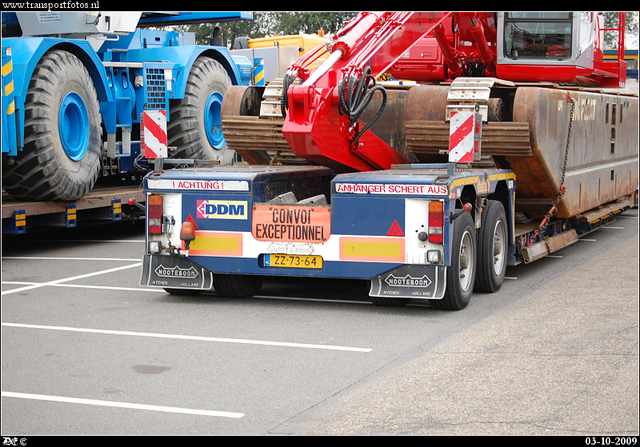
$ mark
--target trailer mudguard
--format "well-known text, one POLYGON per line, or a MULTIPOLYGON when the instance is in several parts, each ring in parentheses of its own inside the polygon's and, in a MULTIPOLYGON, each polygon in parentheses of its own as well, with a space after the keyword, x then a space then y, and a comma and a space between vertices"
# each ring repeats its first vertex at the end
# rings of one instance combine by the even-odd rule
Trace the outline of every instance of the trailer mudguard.
POLYGON ((184 288, 204 291, 211 290, 213 285, 213 273, 205 268, 194 263, 186 258, 174 256, 155 256, 145 255, 143 261, 142 271, 140 284, 147 286, 184 289, 184 288))

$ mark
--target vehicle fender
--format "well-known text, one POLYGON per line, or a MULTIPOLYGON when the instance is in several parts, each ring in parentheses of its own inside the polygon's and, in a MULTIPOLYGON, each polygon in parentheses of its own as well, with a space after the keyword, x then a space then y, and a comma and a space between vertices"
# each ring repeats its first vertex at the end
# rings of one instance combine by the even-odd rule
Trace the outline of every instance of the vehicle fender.
POLYGON ((198 57, 203 56, 209 57, 219 62, 228 73, 233 85, 238 85, 240 82, 240 73, 231 56, 229 50, 225 47, 215 47, 199 45, 189 45, 183 46, 148 48, 129 50, 128 61, 135 62, 155 61, 160 60, 175 64, 178 68, 174 88, 174 99, 182 99, 185 93, 186 85, 189 74, 194 63, 198 57))
POLYGON ((189 52, 189 57, 181 63, 186 69, 181 70, 177 78, 176 93, 176 98, 183 98, 185 92, 187 80, 190 73, 191 69, 197 58, 203 56, 211 58, 219 62, 224 68, 228 74, 233 85, 240 85, 240 73, 227 48, 223 47, 216 47, 200 46, 182 47, 189 52))
POLYGON ((67 51, 78 57, 86 67, 93 81, 99 101, 114 101, 111 92, 107 85, 107 74, 102 62, 88 41, 72 39, 52 38, 12 38, 3 40, 2 45, 6 47, 11 47, 12 53, 15 108, 18 112, 20 122, 18 127, 21 133, 20 141, 24 141, 24 104, 31 77, 38 63, 45 53, 55 48, 67 51))

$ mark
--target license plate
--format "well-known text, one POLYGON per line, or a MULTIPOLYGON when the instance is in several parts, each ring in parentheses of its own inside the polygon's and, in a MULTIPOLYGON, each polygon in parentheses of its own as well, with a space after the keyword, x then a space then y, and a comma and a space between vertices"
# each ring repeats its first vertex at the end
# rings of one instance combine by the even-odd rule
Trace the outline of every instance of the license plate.
POLYGON ((319 269, 323 268, 323 259, 321 256, 309 255, 297 255, 275 254, 264 254, 264 263, 265 267, 299 268, 319 269))

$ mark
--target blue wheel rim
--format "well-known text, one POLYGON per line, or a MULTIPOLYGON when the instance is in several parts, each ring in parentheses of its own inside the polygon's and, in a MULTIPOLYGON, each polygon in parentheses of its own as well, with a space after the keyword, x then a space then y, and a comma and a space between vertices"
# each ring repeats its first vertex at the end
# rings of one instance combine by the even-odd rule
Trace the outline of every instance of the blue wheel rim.
POLYGON ((206 103, 204 117, 204 121, 207 137, 211 145, 216 149, 222 149, 225 145, 224 137, 222 133, 221 118, 221 106, 223 98, 222 94, 218 92, 214 92, 209 95, 206 103))
POLYGON ((87 152, 90 133, 90 129, 88 113, 82 97, 74 92, 69 92, 64 97, 61 104, 59 116, 59 131, 62 144, 67 155, 74 161, 78 161, 82 159, 87 152))

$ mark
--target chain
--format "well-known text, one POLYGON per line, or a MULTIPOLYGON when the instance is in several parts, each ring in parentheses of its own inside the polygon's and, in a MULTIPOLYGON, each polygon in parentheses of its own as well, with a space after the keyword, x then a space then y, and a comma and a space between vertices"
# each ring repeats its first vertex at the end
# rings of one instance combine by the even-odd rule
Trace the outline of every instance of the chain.
POLYGON ((541 223, 534 233, 534 236, 542 233, 546 228, 555 211, 558 204, 562 199, 566 192, 565 179, 569 150, 570 141, 572 129, 572 125, 575 107, 575 102, 571 96, 570 92, 568 92, 568 100, 571 105, 569 122, 565 150, 560 187, 560 193, 553 203, 551 207, 544 217, 541 223))

